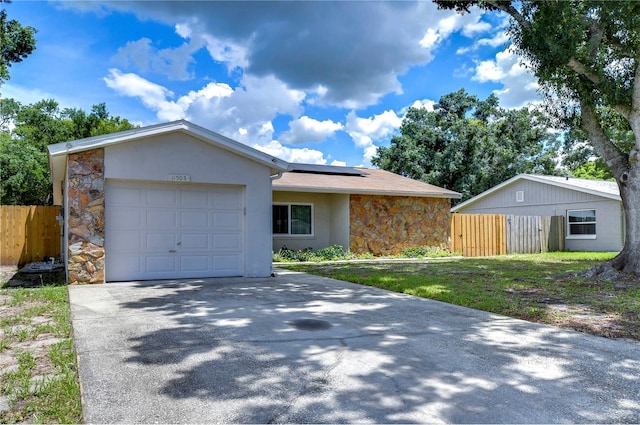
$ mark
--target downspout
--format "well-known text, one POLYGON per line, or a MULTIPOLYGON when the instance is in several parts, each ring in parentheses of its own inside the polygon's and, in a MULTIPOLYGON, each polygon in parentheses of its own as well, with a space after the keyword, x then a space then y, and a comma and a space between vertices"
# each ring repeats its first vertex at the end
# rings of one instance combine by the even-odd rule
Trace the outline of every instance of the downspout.
MULTIPOLYGON (((283 176, 283 172, 281 171, 277 173, 270 176, 271 181, 277 180, 281 178, 283 176)), ((270 211, 269 218, 269 222, 273 224, 273 208, 271 208, 270 211)), ((274 271, 273 270, 273 262, 272 260, 270 271, 271 269, 271 274, 270 272, 271 277, 275 277, 276 275, 274 271)), ((271 232, 272 250, 273 253, 273 232, 271 232)), ((273 201, 273 194, 272 196, 272 203, 273 201)), ((272 195, 273 193, 273 188, 272 190, 272 195)))

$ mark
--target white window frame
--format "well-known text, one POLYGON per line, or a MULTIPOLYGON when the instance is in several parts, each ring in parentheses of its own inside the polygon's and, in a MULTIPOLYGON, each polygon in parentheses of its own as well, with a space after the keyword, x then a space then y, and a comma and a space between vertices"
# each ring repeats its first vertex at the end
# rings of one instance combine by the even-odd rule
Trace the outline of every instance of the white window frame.
POLYGON ((524 202, 524 191, 516 191, 516 202, 519 203, 524 202))
MULTIPOLYGON (((276 205, 288 207, 288 233, 273 233, 273 237, 280 237, 303 238, 314 237, 315 220, 314 211, 314 206, 312 203, 294 202, 287 203, 281 202, 275 202, 271 205, 276 207, 276 205), (310 233, 306 234, 292 234, 291 231, 292 220, 291 219, 291 206, 310 206, 311 218, 310 233)), ((276 218, 272 216, 272 221, 271 225, 273 230, 273 220, 276 218)))
POLYGON ((597 235, 597 212, 595 208, 584 208, 582 209, 575 209, 566 211, 566 225, 567 223, 566 232, 566 239, 596 239, 597 235), (570 213, 579 211, 594 211, 595 221, 591 222, 574 223, 570 223, 569 218, 570 213), (571 234, 571 224, 577 225, 584 224, 591 224, 595 225, 595 234, 571 234))

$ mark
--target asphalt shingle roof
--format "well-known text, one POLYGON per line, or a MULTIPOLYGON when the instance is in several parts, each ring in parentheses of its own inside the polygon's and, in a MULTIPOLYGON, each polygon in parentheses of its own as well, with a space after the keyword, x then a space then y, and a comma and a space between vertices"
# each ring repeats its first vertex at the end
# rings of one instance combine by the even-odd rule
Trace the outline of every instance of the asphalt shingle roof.
MULTIPOLYGON (((419 181, 408 178, 383 170, 354 167, 355 170, 360 171, 362 175, 350 174, 342 174, 327 172, 284 172, 282 177, 273 181, 273 191, 297 191, 306 192, 329 193, 370 194, 380 195, 452 198, 457 199, 461 197, 459 193, 419 181)), ((327 171, 332 170, 328 167, 327 171)))

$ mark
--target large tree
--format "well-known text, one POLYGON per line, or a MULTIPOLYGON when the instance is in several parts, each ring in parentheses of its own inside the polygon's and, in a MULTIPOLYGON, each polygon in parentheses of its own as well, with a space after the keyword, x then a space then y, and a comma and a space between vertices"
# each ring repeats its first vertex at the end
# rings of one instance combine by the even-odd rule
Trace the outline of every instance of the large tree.
MULTIPOLYGON (((6 9, 3 8, 0 12, 0 44, 1 48, 0 61, 0 85, 9 78, 9 69, 12 64, 20 62, 25 58, 32 53, 36 46, 35 34, 37 30, 29 26, 24 27, 16 20, 12 19, 8 19, 6 9)), ((5 4, 10 3, 10 0, 1 0, 0 4, 5 4)))
POLYGON ((489 11, 503 11, 509 15, 510 23, 507 32, 514 48, 522 57, 537 77, 543 89, 550 93, 568 110, 574 104, 579 114, 579 127, 597 154, 601 157, 618 183, 624 209, 626 237, 624 248, 617 257, 598 268, 597 273, 620 272, 640 276, 640 165, 638 159, 640 148, 640 1, 585 1, 545 0, 541 1, 473 0, 452 1, 446 0, 435 0, 440 7, 467 13, 473 5, 489 11), (618 119, 626 121, 633 135, 633 145, 627 152, 615 143, 609 131, 612 122, 599 110, 604 107, 615 113, 618 119))
POLYGON ((493 95, 482 101, 463 89, 441 97, 432 111, 422 108, 409 108, 400 128, 400 135, 393 137, 389 147, 380 147, 372 160, 373 164, 383 169, 462 193, 462 200, 472 197, 520 173, 553 173, 555 169, 556 140, 548 131, 548 122, 542 113, 526 109, 510 110, 499 107, 497 97, 493 95))
POLYGON ((111 116, 104 104, 94 105, 90 113, 74 108, 61 109, 55 100, 43 100, 33 104, 24 106, 12 99, 4 99, 0 104, 0 204, 19 205, 48 205, 51 201, 51 188, 47 152, 47 146, 51 144, 116 132, 136 128, 128 120, 111 116))

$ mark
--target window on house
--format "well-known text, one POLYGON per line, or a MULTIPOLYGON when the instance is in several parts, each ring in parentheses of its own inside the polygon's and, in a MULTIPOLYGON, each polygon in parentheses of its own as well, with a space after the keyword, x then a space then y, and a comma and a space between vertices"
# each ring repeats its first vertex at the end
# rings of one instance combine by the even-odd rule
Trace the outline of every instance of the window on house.
POLYGON ((578 238, 582 237, 586 238, 595 237, 596 233, 596 213, 595 209, 589 209, 585 210, 571 210, 567 211, 568 237, 574 237, 578 238))
POLYGON ((273 227, 272 225, 273 234, 284 235, 313 235, 313 216, 312 205, 308 204, 273 204, 273 227))
POLYGON ((524 200, 524 191, 516 191, 516 202, 523 202, 524 200))

